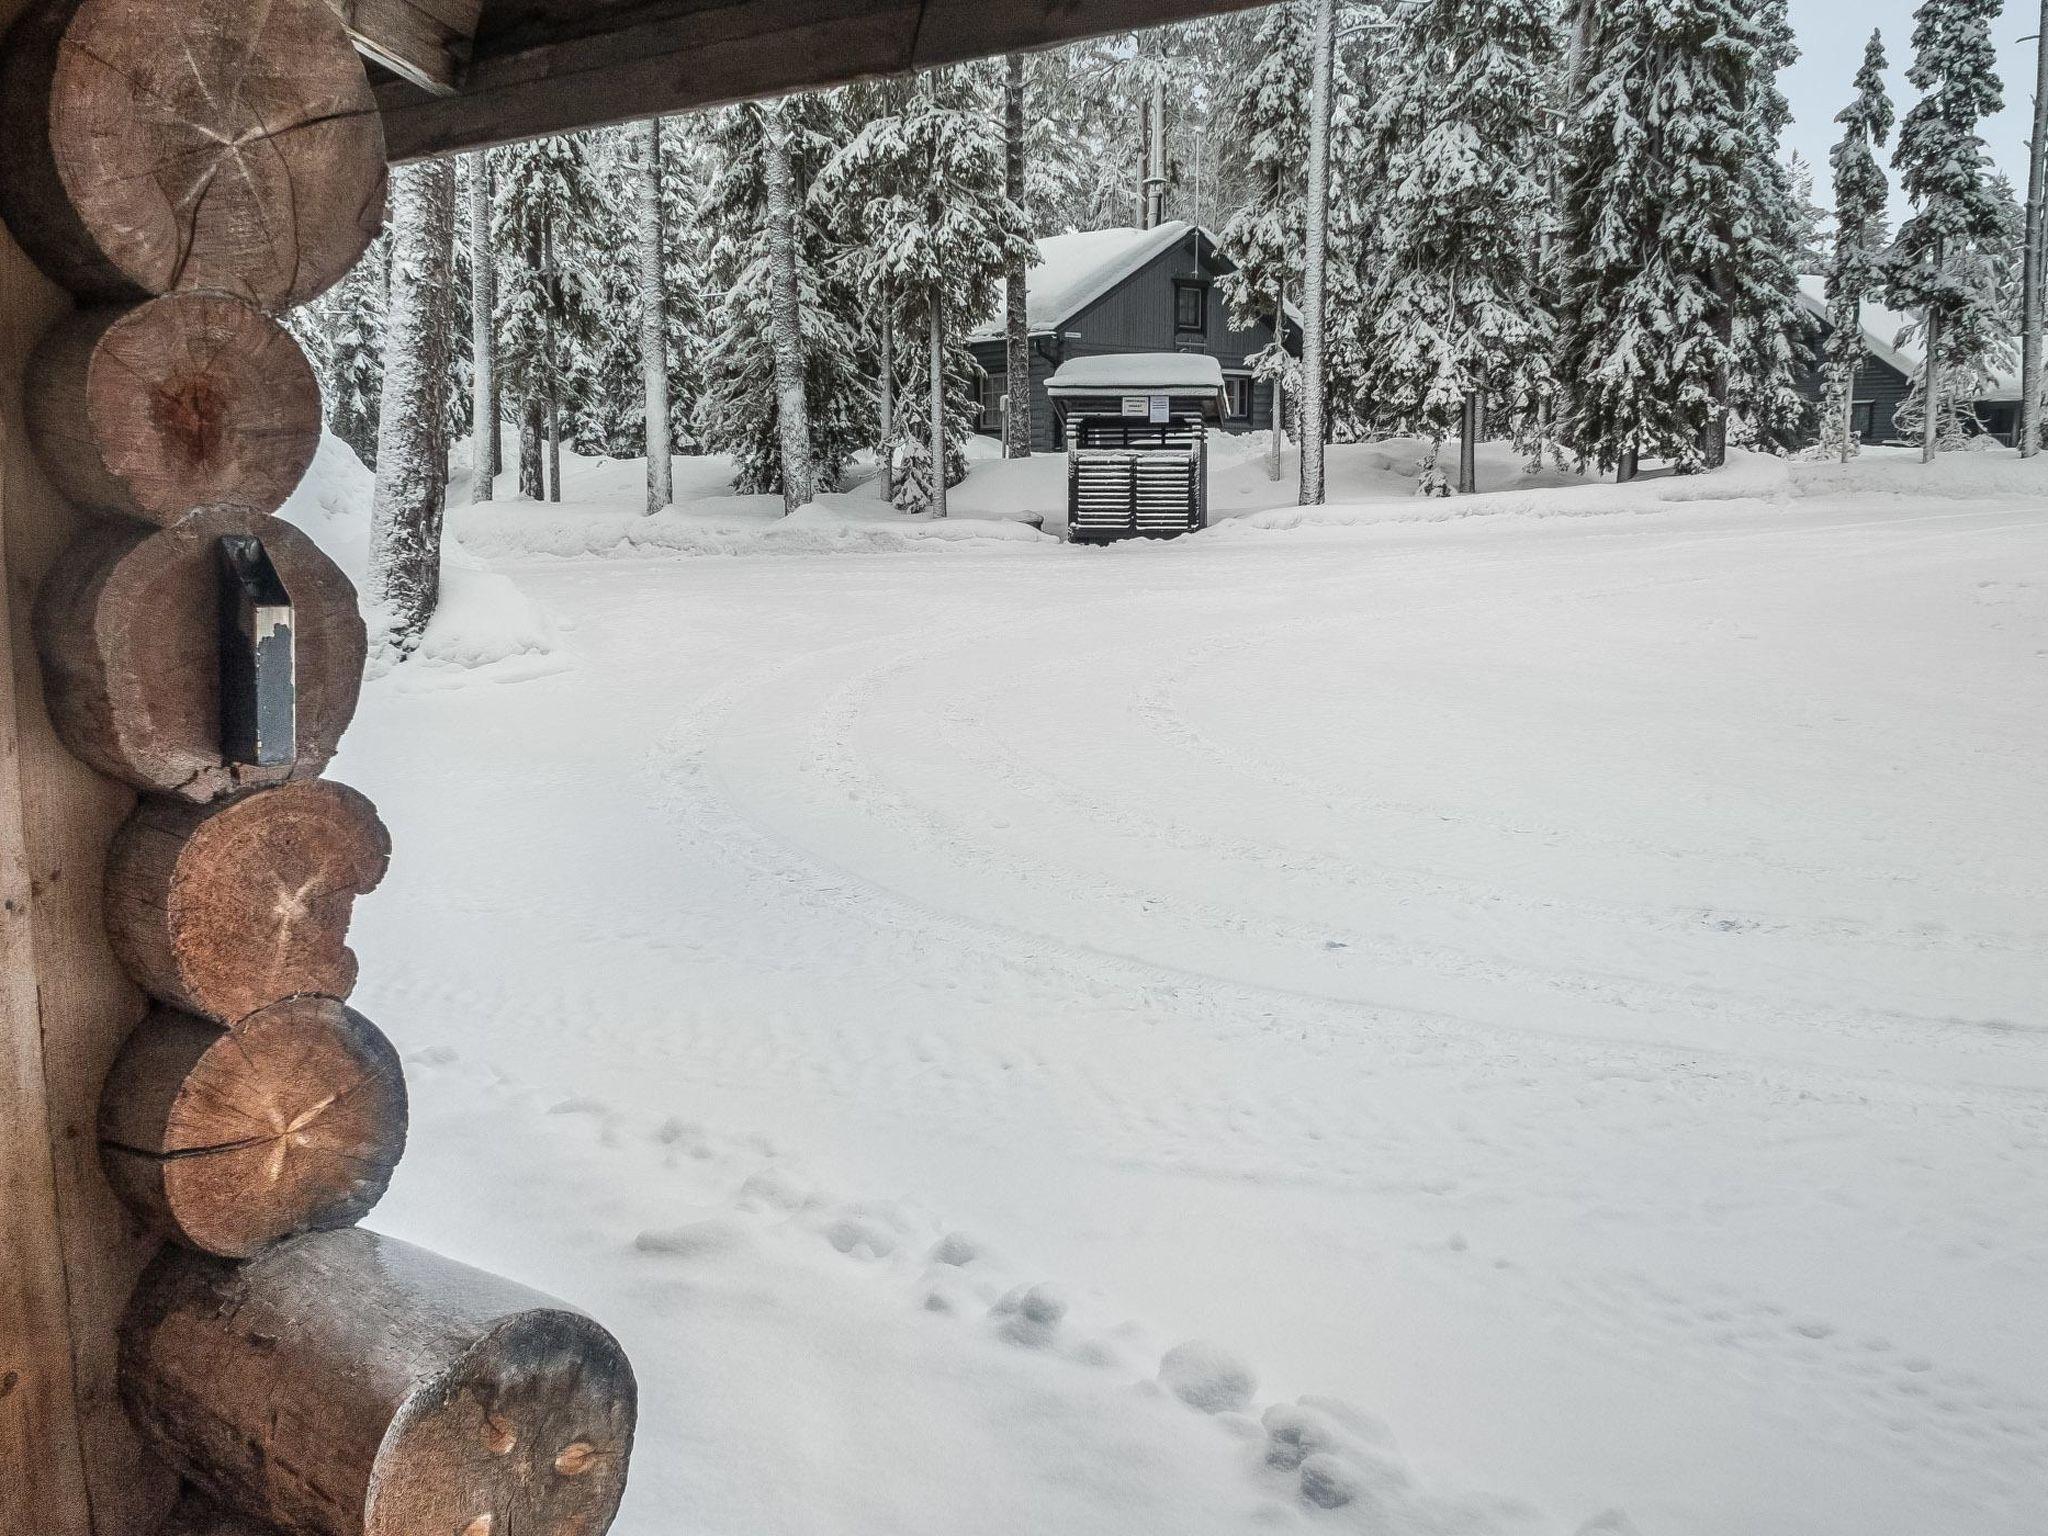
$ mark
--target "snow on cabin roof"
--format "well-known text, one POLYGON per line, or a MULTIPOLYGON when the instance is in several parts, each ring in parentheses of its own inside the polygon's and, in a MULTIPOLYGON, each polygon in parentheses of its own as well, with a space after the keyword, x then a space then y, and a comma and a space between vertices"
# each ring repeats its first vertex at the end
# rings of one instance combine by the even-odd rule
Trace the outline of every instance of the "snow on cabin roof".
MULTIPOLYGON (((1919 317, 1864 299, 1860 313, 1864 344, 1871 354, 1912 379, 1918 374, 1925 350, 1919 345, 1900 345, 1899 337, 1918 322, 1919 317)), ((2018 374, 2001 368, 1993 370, 1993 380, 1974 397, 1983 403, 2017 400, 2022 396, 2018 374)), ((1823 319, 1827 318, 1826 279, 1818 275, 1803 275, 1798 279, 1801 304, 1813 314, 1823 319)))
MULTIPOLYGON (((1045 237, 1038 242, 1038 257, 1027 276, 1027 328, 1035 334, 1055 330, 1162 253, 1184 240, 1196 227, 1187 221, 1173 220, 1149 230, 1123 227, 1045 237)), ((969 341, 999 340, 1004 334, 1001 313, 993 321, 970 334, 969 341)))
POLYGON ((1225 384, 1219 360, 1205 353, 1153 352, 1080 357, 1064 362, 1046 384, 1051 396, 1109 392, 1200 394, 1221 396, 1225 384))

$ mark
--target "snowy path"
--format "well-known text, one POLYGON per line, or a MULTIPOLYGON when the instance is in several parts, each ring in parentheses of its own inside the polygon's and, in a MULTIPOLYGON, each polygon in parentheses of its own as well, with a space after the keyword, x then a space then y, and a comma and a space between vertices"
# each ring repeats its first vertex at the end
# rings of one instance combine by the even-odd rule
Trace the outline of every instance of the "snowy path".
MULTIPOLYGON (((1035 547, 871 557, 538 563, 506 569, 565 626, 568 668, 513 685, 379 684, 336 770, 379 800, 401 854, 358 922, 363 1005, 416 1059, 416 1140, 379 1222, 572 1293, 624 1333, 649 1390, 627 1530, 1175 1532, 1372 1518, 1304 1507, 1251 1430, 1131 1396, 1165 1344, 1209 1337, 1259 1368, 1263 1402, 1329 1392, 1383 1416, 1426 1486, 1526 1497, 1557 1530, 1618 1506, 1644 1535, 2023 1536, 2048 1506, 2048 812, 2040 792, 2048 663, 2048 526, 2037 505, 1873 499, 1771 510, 1256 534, 1095 553, 1035 547), (1005 1279, 1055 1279, 1074 1301, 1055 1348, 963 1291, 949 1336, 925 1333, 931 1235, 959 1226, 992 1243, 1005 1279)), ((1417 1510, 1403 1530, 1518 1527, 1518 1514, 1417 1510)))

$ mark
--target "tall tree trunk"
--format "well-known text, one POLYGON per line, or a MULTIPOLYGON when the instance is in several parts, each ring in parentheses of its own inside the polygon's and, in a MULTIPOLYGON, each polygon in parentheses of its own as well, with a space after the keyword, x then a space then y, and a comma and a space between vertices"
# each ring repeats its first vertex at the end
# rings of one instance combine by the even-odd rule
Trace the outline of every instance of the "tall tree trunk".
POLYGON ((2022 396, 2019 450, 2024 458, 2040 452, 2043 408, 2043 286, 2048 267, 2048 0, 2043 0, 2037 35, 2037 70, 2026 211, 2022 343, 2022 396))
POLYGON ((786 105, 776 101, 763 106, 767 240, 771 281, 771 327, 785 513, 794 512, 814 498, 815 480, 805 389, 799 288, 797 279, 794 178, 786 105))
POLYGON ((892 306, 885 282, 879 309, 879 381, 878 393, 879 415, 879 479, 882 499, 892 502, 894 493, 894 451, 892 439, 894 423, 895 397, 894 324, 892 306))
MULTIPOLYGON (((1922 381, 1923 413, 1921 455, 1923 463, 1931 463, 1936 456, 1939 436, 1940 388, 1941 371, 1938 356, 1941 339, 1939 310, 1931 303, 1927 309, 1923 342, 1925 349, 1922 381)), ((1938 241, 1935 247, 1935 267, 1938 272, 1943 262, 1942 244, 1938 241)))
POLYGON ((1636 447, 1632 444, 1620 450, 1617 461, 1616 476, 1617 483, 1625 483, 1635 478, 1639 470, 1638 452, 1636 447))
POLYGON ((556 319, 562 308, 562 287, 557 270, 551 219, 544 216, 541 229, 543 273, 548 300, 543 319, 543 354, 546 360, 546 376, 544 392, 547 453, 547 500, 561 502, 560 463, 560 395, 561 361, 558 355, 556 319))
POLYGON ((929 348, 930 388, 930 432, 933 516, 938 519, 947 517, 947 465, 945 423, 943 302, 936 290, 930 300, 929 348))
POLYGON ((538 501, 545 499, 544 459, 543 455, 545 432, 544 406, 538 398, 521 401, 519 432, 520 462, 520 495, 527 500, 538 501))
POLYGON ((1459 468, 1457 489, 1460 494, 1476 494, 1476 447, 1481 428, 1480 396, 1475 390, 1465 395, 1462 405, 1459 468))
POLYGON ((494 348, 495 267, 490 228, 491 174, 488 151, 476 151, 470 158, 468 226, 471 272, 472 346, 472 502, 493 500, 495 475, 500 471, 494 348))
POLYGON ((667 333, 661 206, 660 119, 650 117, 637 127, 642 170, 637 182, 637 247, 645 406, 645 436, 647 456, 647 512, 654 513, 673 501, 669 416, 667 333))
POLYGON ((1282 368, 1273 376, 1271 393, 1270 452, 1268 467, 1269 480, 1277 482, 1282 478, 1282 458, 1284 447, 1284 366, 1286 318, 1285 299, 1285 281, 1280 284, 1275 313, 1275 337, 1282 354, 1282 368))
POLYGON ((1298 500, 1301 505, 1321 504, 1325 500, 1324 435, 1326 381, 1324 377, 1324 297, 1328 226, 1329 144, 1332 111, 1334 27, 1333 0, 1314 0, 1311 43, 1313 55, 1307 174, 1306 242, 1304 262, 1302 361, 1303 392, 1299 405, 1300 481, 1298 500))
POLYGON ((1706 469, 1718 469, 1726 464, 1731 380, 1731 363, 1734 334, 1734 288, 1722 265, 1717 262, 1710 281, 1718 307, 1714 321, 1714 334, 1722 352, 1711 379, 1712 410, 1701 434, 1702 455, 1706 469))
MULTIPOLYGON (((1005 413, 1002 425, 1006 458, 1030 457, 1032 449, 1031 389, 1028 324, 1028 260, 1021 256, 1012 263, 1007 274, 1005 308, 1005 413)), ((1025 199, 1024 125, 1025 115, 1025 79, 1023 54, 1011 53, 1005 60, 1006 196, 1021 208, 1025 199)))
MULTIPOLYGON (((1858 363, 1853 359, 1845 365, 1842 386, 1843 390, 1841 432, 1841 462, 1847 464, 1854 455, 1857 447, 1854 429, 1854 402, 1858 363)), ((1860 339, 1860 300, 1856 308, 1858 334, 1860 339)))
POLYGON ((378 438, 379 460, 374 492, 367 583, 370 597, 388 618, 388 643, 402 656, 414 650, 437 604, 447 471, 447 393, 453 349, 454 311, 451 278, 455 201, 454 163, 444 156, 399 169, 392 181, 393 257, 378 438))

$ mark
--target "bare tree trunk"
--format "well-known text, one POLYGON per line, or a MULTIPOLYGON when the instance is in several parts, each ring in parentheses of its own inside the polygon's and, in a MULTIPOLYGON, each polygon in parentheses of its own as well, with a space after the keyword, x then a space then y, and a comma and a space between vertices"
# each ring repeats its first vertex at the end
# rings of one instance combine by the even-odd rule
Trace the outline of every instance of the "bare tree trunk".
MULTIPOLYGON (((1002 425, 1006 458, 1029 457, 1032 451, 1031 388, 1028 327, 1028 262, 1020 256, 1007 272, 1005 310, 1005 413, 1002 425)), ((1024 129, 1025 81, 1023 54, 1008 54, 1005 64, 1006 195, 1021 208, 1025 198, 1024 129)))
POLYGON ((637 126, 642 168, 637 184, 638 223, 638 267, 645 403, 645 434, 647 458, 647 512, 653 513, 673 502, 669 409, 666 305, 663 266, 661 203, 660 119, 651 117, 637 126))
POLYGON ((947 465, 945 427, 943 301, 935 290, 930 301, 930 429, 932 472, 932 510, 934 518, 945 518, 947 514, 947 465))
POLYGON ((1286 325, 1285 286, 1284 281, 1280 284, 1275 313, 1275 336, 1282 355, 1281 371, 1275 373, 1272 381, 1270 430, 1271 440, 1268 474, 1271 481, 1278 482, 1282 477, 1282 456, 1284 448, 1284 341, 1286 325))
POLYGON ((1711 380, 1712 411, 1701 435, 1702 456, 1707 469, 1718 469, 1726 464, 1731 380, 1730 360, 1734 338, 1734 288, 1718 262, 1711 281, 1718 307, 1714 322, 1714 331, 1722 351, 1711 380))
POLYGON ((1617 483, 1625 483, 1636 477, 1639 467, 1638 452, 1634 444, 1622 449, 1618 456, 1616 475, 1617 483))
POLYGON ((894 499, 894 454, 892 440, 895 404, 894 322, 890 300, 885 284, 880 306, 879 329, 879 447, 881 496, 886 502, 894 499))
POLYGON ((807 505, 814 496, 815 479, 804 384, 800 300, 796 268, 794 174, 785 104, 778 102, 763 105, 767 240, 772 288, 771 321, 785 513, 807 505))
POLYGON ((1314 0, 1312 30, 1313 61, 1307 175, 1306 244, 1304 263, 1302 363, 1303 391, 1300 403, 1300 505, 1320 504, 1325 500, 1324 433, 1326 381, 1324 377, 1324 296, 1328 225, 1329 143, 1332 110, 1334 25, 1333 0, 1314 0))
MULTIPOLYGON (((1930 304, 1926 313, 1924 342, 1925 354, 1923 365, 1923 413, 1921 455, 1923 463, 1931 463, 1936 456, 1939 436, 1940 372, 1938 353, 1941 340, 1939 310, 1930 304)), ((1939 242, 1936 247, 1935 265, 1938 271, 1943 259, 1939 242)))
POLYGON ((500 471, 494 345, 495 265, 491 237, 491 174, 488 151, 478 151, 470 157, 468 212, 471 282, 473 390, 472 395, 472 502, 493 500, 495 475, 500 471))
POLYGON ((1475 390, 1465 395, 1462 405, 1459 468, 1457 489, 1460 494, 1476 494, 1476 450, 1480 427, 1480 396, 1475 390))
POLYGON ((389 644, 402 656, 414 650, 437 604, 447 471, 447 391, 453 347, 454 314, 451 279, 455 198, 453 162, 441 157, 399 169, 392 179, 393 262, 385 338, 385 363, 378 432, 379 461, 373 503, 367 585, 371 599, 387 616, 389 644))
MULTIPOLYGON (((1841 462, 1845 464, 1853 457, 1857 447, 1854 430, 1854 398, 1858 364, 1853 360, 1846 365, 1843 382, 1843 389, 1841 433, 1841 462)), ((1858 321, 1858 331, 1860 337, 1860 300, 1857 307, 1858 321)))
POLYGON ((548 483, 547 500, 561 502, 560 463, 560 410, 559 383, 561 367, 556 348, 557 340, 555 317, 560 312, 562 289, 555 263, 551 221, 544 219, 542 226, 542 259, 548 302, 544 317, 543 350, 546 359, 545 408, 548 483))
POLYGON ((2048 0, 2043 0, 2037 35, 2037 75, 2029 159, 2028 196, 2026 210, 2022 342, 2022 395, 2019 449, 2024 458, 2040 452, 2042 419, 2044 267, 2048 267, 2048 0))
POLYGON ((543 450, 545 433, 544 408, 540 399, 529 399, 521 403, 520 420, 520 493, 523 498, 534 501, 546 499, 543 450))

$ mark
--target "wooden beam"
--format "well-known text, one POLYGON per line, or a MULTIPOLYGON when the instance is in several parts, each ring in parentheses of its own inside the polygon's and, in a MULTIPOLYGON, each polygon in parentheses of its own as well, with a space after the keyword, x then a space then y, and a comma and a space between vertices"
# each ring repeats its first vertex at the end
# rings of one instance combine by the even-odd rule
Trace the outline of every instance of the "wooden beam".
POLYGON ((379 88, 390 158, 399 162, 516 140, 799 91, 1245 8, 1261 0, 641 0, 485 0, 472 59, 455 93, 438 98, 403 80, 379 88))
POLYGON ((432 96, 452 94, 468 61, 483 0, 327 0, 344 23, 361 53, 432 96))
MULTIPOLYGON (((72 759, 57 742, 42 703, 40 670, 31 638, 31 609, 41 578, 62 547, 89 521, 57 495, 35 460, 22 418, 23 374, 31 349, 72 306, 4 231, 0 231, 0 660, 0 1531, 45 1536, 148 1536, 177 1491, 169 1470, 141 1448, 119 1405, 116 1389, 116 1327, 136 1274, 156 1246, 124 1213, 95 1164, 97 1085, 143 1005, 109 952, 99 911, 103 853, 133 797, 72 759)), ((12 23, 25 0, 0 0, 0 28, 12 23)))

